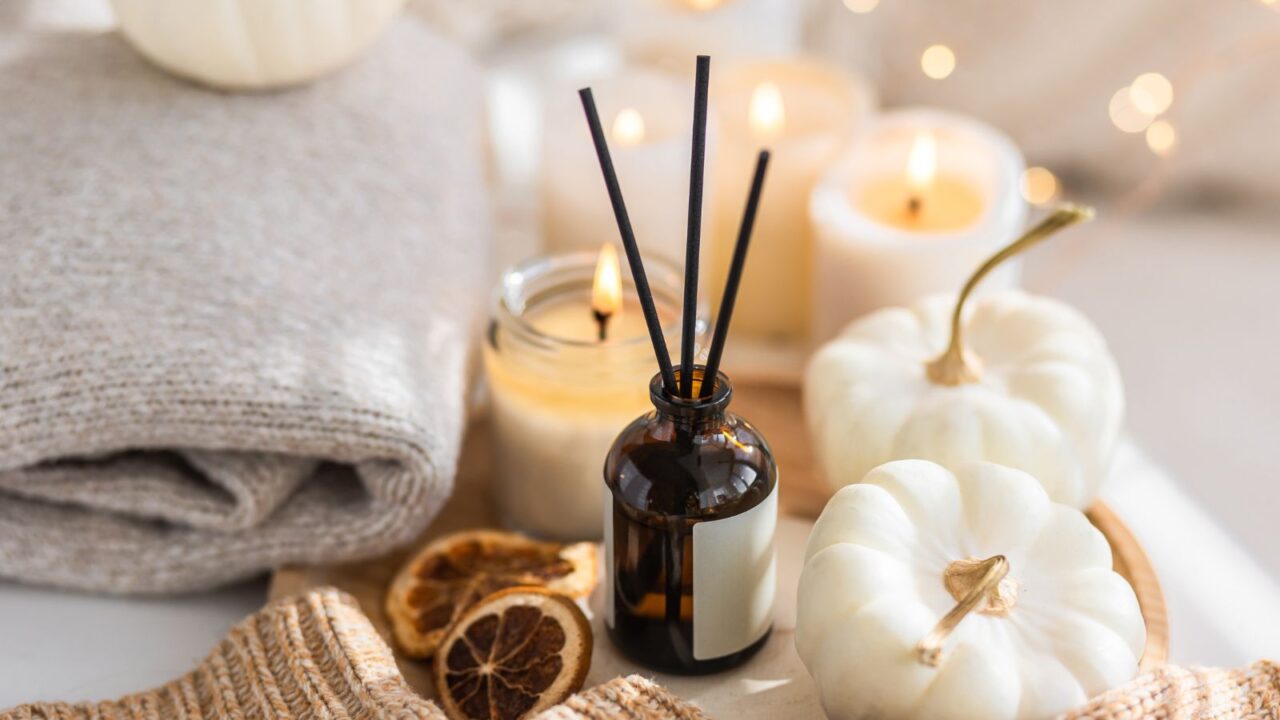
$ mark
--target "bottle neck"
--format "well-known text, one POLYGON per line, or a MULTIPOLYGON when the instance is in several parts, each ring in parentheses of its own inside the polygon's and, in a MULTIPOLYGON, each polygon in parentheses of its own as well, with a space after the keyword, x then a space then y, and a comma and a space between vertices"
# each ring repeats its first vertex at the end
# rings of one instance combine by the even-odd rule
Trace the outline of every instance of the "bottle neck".
MULTIPOLYGON (((706 397, 699 397, 702 388, 704 367, 696 366, 694 370, 693 399, 669 395, 664 389, 660 374, 654 377, 650 385, 650 396, 660 420, 671 423, 681 431, 697 433, 710 430, 724 424, 727 407, 732 397, 732 387, 727 376, 722 373, 718 373, 711 393, 706 397)), ((679 388, 679 370, 676 370, 676 381, 679 388)))
POLYGON ((724 410, 699 413, 691 415, 680 413, 673 413, 658 409, 657 416, 660 421, 670 423, 678 428, 682 432, 690 432, 696 434, 713 431, 725 422, 725 414, 724 410))

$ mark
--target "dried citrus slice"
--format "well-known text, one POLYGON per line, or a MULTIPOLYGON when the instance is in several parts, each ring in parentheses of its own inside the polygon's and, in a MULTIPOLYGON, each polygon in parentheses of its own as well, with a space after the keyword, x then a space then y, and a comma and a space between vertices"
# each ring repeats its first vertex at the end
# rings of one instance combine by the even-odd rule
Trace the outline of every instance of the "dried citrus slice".
POLYGON ((493 593, 472 608, 445 633, 434 661, 435 681, 441 703, 451 720, 515 720, 538 712, 561 702, 582 687, 591 661, 592 635, 587 619, 577 605, 566 597, 539 587, 516 587, 493 593))
POLYGON ((398 646, 407 656, 421 658, 431 657, 446 628, 476 602, 501 589, 518 586, 541 586, 573 598, 585 597, 593 590, 597 577, 597 558, 594 543, 580 543, 569 545, 536 541, 515 533, 486 530, 476 530, 451 534, 430 543, 402 568, 388 591, 386 608, 398 646))

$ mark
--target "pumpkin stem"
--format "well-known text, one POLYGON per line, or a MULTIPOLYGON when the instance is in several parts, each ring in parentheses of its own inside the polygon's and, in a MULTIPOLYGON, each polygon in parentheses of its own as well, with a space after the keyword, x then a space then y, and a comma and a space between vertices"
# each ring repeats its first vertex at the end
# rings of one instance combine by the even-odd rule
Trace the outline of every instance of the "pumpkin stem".
POLYGON ((975 610, 987 614, 1006 615, 1016 601, 1016 584, 1004 582, 1009 571, 1009 564, 1004 555, 997 555, 983 560, 970 559, 955 561, 948 566, 943 578, 945 586, 958 602, 935 626, 927 636, 919 642, 916 648, 919 662, 935 668, 940 662, 942 649, 947 639, 963 619, 975 610), (985 607, 978 608, 985 601, 985 607))
POLYGON ((978 381, 981 376, 981 362, 965 349, 963 342, 962 310, 969 296, 978 283, 997 266, 1060 230, 1081 221, 1091 219, 1094 214, 1093 208, 1067 204, 1057 208, 1039 223, 1028 230, 1021 236, 986 260, 969 278, 964 285, 957 300, 951 319, 951 333, 949 345, 941 355, 926 364, 926 376, 936 384, 954 386, 978 381))

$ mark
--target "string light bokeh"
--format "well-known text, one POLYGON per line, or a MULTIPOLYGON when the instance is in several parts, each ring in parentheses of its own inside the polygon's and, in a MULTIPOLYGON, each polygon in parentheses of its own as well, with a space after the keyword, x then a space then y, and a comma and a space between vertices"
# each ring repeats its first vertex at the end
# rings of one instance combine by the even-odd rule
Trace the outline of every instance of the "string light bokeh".
POLYGON ((1159 73, 1149 72, 1138 76, 1129 87, 1130 102, 1140 111, 1154 117, 1163 113, 1169 108, 1173 101, 1173 88, 1169 80, 1159 73))
POLYGON ((925 75, 930 78, 936 80, 944 79, 952 74, 956 66, 956 58, 954 53, 948 46, 941 44, 935 44, 926 48, 921 57, 921 67, 925 75))
POLYGON ((1147 145, 1157 156, 1166 157, 1171 153, 1176 143, 1177 135, 1172 125, 1166 120, 1156 120, 1149 125, 1145 134, 1147 145))
POLYGON ((844 6, 854 13, 863 14, 873 11, 879 5, 879 0, 843 0, 844 6))
POLYGON ((1028 203, 1038 206, 1045 206, 1057 199, 1060 194, 1060 185, 1055 175, 1045 167, 1035 166, 1026 169, 1022 175, 1021 184, 1021 194, 1028 203))
POLYGON ((1172 107, 1174 100, 1174 89, 1170 80, 1158 72, 1147 72, 1138 76, 1127 86, 1120 89, 1112 96, 1108 110, 1110 118, 1115 127, 1125 133, 1143 133, 1148 147, 1153 153, 1162 158, 1168 157, 1175 147, 1177 134, 1172 124, 1166 119, 1159 118, 1172 107))

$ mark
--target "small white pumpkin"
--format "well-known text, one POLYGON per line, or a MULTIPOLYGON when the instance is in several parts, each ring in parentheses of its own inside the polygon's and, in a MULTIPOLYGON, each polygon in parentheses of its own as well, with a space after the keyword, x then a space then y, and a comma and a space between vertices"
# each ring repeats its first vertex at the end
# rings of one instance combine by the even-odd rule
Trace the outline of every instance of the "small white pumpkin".
POLYGON ((307 82, 346 64, 367 48, 398 13, 405 0, 110 0, 124 35, 143 56, 170 72, 214 87, 230 89, 267 89, 307 82))
POLYGON ((1025 470, 1042 482, 1052 499, 1084 509, 1097 495, 1119 437, 1124 404, 1119 372, 1103 338, 1082 314, 1056 300, 1011 291, 965 302, 976 283, 997 264, 1057 230, 1090 215, 1088 210, 1071 207, 1059 210, 988 261, 970 279, 958 298, 928 297, 912 308, 888 308, 857 320, 815 354, 807 368, 804 393, 807 419, 825 479, 836 488, 858 480, 873 468, 894 459, 928 459, 953 467, 982 459, 1025 470))
POLYGON ((796 647, 818 686, 824 708, 832 720, 863 718, 980 718, 984 720, 1051 717, 1135 676, 1145 641, 1145 628, 1136 597, 1128 583, 1113 571, 1109 544, 1078 509, 1052 502, 1035 479, 1020 471, 989 463, 971 464, 955 474, 929 461, 903 460, 878 467, 860 483, 844 487, 829 502, 811 533, 799 585, 796 647))

